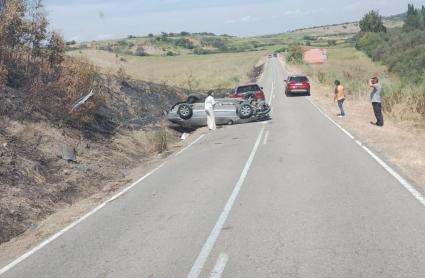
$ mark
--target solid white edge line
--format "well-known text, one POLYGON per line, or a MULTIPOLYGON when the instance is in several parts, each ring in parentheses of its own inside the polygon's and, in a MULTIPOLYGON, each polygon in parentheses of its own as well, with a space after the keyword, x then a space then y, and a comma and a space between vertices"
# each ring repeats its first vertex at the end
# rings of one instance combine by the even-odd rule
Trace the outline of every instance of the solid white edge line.
MULTIPOLYGON (((168 160, 166 160, 158 166, 136 181, 104 202, 99 205, 83 216, 48 238, 10 263, 0 269, 0 276, 4 274, 44 247, 86 219, 101 209, 107 204, 115 200, 130 190, 144 180, 153 174, 161 168, 166 164, 168 160)), ((204 137, 204 134, 181 151, 176 154, 177 155, 183 152, 196 143, 204 137)))
POLYGON ((317 108, 319 112, 325 116, 348 136, 367 153, 381 166, 401 184, 407 191, 425 207, 425 199, 424 195, 420 192, 418 190, 399 174, 380 158, 367 147, 360 141, 353 136, 346 130, 332 119, 319 108, 316 104, 309 100, 312 105, 317 108))
POLYGON ((314 103, 309 99, 307 100, 323 115, 341 130, 348 136, 352 139, 353 139, 354 141, 355 137, 340 125, 336 122, 329 116, 325 113, 314 103))
POLYGON ((190 278, 198 278, 218 238, 234 204, 234 203, 240 192, 243 184, 253 161, 256 153, 261 142, 262 136, 264 132, 264 125, 261 129, 255 144, 247 161, 236 185, 217 221, 208 238, 203 246, 201 251, 195 261, 187 277, 190 278))
POLYGON ((210 278, 219 278, 221 277, 228 262, 229 258, 230 257, 226 254, 222 253, 217 260, 216 264, 213 270, 210 275, 210 278))
POLYGON ((268 129, 264 137, 263 144, 264 145, 266 145, 268 141, 269 134, 269 130, 268 129))
POLYGON ((388 172, 396 179, 397 179, 402 186, 415 198, 424 206, 425 206, 425 197, 400 175, 393 169, 380 158, 370 150, 370 149, 363 145, 362 148, 372 157, 388 172))
POLYGON ((191 147, 199 141, 206 135, 204 134, 200 136, 190 144, 178 152, 174 154, 174 158, 175 157, 179 155, 191 147))

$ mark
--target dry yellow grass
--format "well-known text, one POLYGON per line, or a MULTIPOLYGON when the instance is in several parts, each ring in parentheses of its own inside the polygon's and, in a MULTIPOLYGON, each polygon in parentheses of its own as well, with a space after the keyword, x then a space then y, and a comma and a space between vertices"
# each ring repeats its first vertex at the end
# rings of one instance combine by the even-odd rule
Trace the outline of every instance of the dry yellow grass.
POLYGON ((96 65, 104 72, 116 72, 119 68, 123 68, 128 75, 135 79, 156 82, 174 86, 198 88, 202 89, 217 88, 230 88, 241 82, 246 81, 248 73, 262 56, 266 55, 266 51, 249 52, 239 53, 231 53, 204 55, 188 55, 161 57, 155 56, 156 57, 118 56, 109 52, 98 50, 83 50, 68 53, 73 56, 83 56, 96 65))

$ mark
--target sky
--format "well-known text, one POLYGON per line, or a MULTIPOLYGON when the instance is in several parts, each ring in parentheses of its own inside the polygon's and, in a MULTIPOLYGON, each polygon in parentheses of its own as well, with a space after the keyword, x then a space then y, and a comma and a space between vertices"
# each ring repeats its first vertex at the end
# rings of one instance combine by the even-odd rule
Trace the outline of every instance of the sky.
POLYGON ((150 33, 190 31, 188 32, 212 32, 218 34, 226 34, 240 36, 253 36, 279 33, 300 28, 353 21, 359 20, 365 13, 373 9, 379 10, 381 14, 387 16, 401 13, 407 11, 407 4, 425 5, 425 1, 413 0, 378 0, 372 1, 356 0, 352 1, 346 0, 221 0, 78 0, 44 0, 45 7, 52 24, 51 28, 60 32, 68 40, 87 41, 126 37, 130 35, 146 35, 150 33))

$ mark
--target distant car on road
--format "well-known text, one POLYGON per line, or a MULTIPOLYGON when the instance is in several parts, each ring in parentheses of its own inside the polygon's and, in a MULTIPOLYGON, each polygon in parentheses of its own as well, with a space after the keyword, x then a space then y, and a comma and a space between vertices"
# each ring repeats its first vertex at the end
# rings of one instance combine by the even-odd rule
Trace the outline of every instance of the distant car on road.
POLYGON ((271 53, 270 55, 269 53, 268 58, 272 58, 273 57, 271 53))
MULTIPOLYGON (((217 125, 229 125, 269 119, 269 114, 271 110, 270 106, 266 102, 255 98, 255 94, 247 95, 245 99, 221 98, 216 99, 216 105, 214 108, 215 116, 217 125)), ((170 122, 180 125, 184 127, 193 128, 204 126, 207 124, 207 117, 204 105, 204 98, 199 98, 196 96, 190 95, 187 101, 176 103, 168 113, 167 117, 170 122)))
POLYGON ((287 96, 291 96, 296 94, 299 95, 305 95, 310 96, 310 83, 306 75, 294 75, 292 76, 288 76, 288 80, 285 80, 286 84, 286 88, 285 93, 287 96))
POLYGON ((248 95, 252 93, 255 93, 255 97, 259 100, 265 100, 265 95, 263 91, 263 88, 259 86, 259 85, 255 83, 250 83, 252 84, 247 84, 239 86, 235 89, 234 96, 232 97, 239 98, 246 98, 246 95, 248 95))
POLYGON ((277 57, 278 55, 279 54, 275 53, 274 52, 273 57, 277 57))

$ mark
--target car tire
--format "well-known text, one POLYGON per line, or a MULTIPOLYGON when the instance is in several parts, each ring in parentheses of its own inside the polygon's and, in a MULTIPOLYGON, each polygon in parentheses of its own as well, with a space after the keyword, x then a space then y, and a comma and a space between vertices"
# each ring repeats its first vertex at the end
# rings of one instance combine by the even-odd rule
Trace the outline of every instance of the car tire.
POLYGON ((253 114, 254 110, 252 106, 249 104, 245 103, 241 105, 239 109, 239 117, 242 119, 246 119, 250 118, 253 114))
POLYGON ((181 104, 178 109, 177 112, 178 116, 184 120, 187 120, 191 118, 193 114, 193 110, 191 106, 188 104, 181 104))
POLYGON ((233 120, 229 120, 228 122, 227 120, 227 125, 233 125, 234 123, 234 121, 233 120))

